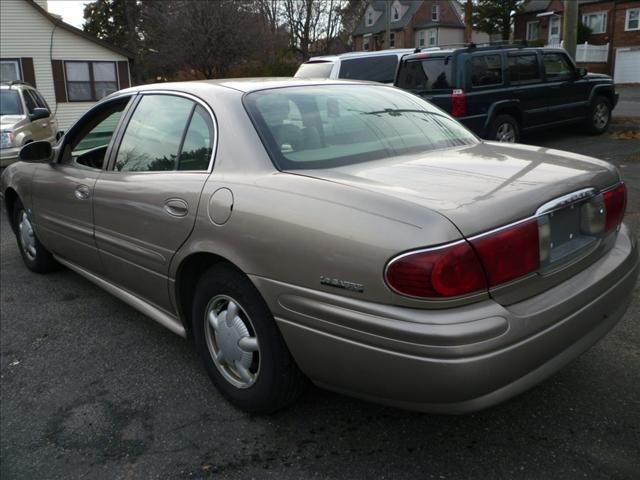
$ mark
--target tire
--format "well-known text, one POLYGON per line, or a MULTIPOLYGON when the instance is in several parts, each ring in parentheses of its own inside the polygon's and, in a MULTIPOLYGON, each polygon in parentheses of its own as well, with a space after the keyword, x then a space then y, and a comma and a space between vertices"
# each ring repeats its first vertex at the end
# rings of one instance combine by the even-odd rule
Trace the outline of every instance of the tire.
POLYGON ((210 268, 202 277, 197 285, 194 298, 192 322, 193 335, 197 351, 210 378, 226 399, 239 408, 250 413, 272 413, 293 403, 303 391, 307 381, 292 357, 263 298, 247 277, 230 265, 218 264, 210 268), (226 321, 227 313, 237 311, 231 323, 226 321), (247 337, 245 348, 240 345, 247 337))
POLYGON ((513 116, 506 114, 500 114, 492 122, 489 134, 489 140, 511 143, 515 143, 519 141, 520 137, 520 128, 518 122, 513 116))
POLYGON ((32 271, 38 273, 48 273, 59 269, 60 265, 39 240, 32 226, 30 216, 23 206, 21 202, 17 199, 13 212, 13 219, 18 247, 25 265, 32 271))
POLYGON ((586 123, 587 128, 590 134, 598 135, 603 133, 608 129, 611 119, 611 103, 608 98, 601 96, 597 96, 592 103, 586 123))

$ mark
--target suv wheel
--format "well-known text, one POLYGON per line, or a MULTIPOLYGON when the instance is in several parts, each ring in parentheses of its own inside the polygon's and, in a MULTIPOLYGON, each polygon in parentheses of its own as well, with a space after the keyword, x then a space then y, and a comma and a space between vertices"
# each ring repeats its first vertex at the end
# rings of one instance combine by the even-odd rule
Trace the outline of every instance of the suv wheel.
POLYGON ((519 141, 519 125, 515 118, 510 115, 504 114, 502 115, 498 115, 494 120, 491 127, 489 139, 501 142, 514 143, 519 141))
POLYGON ((611 104, 608 98, 600 96, 597 96, 592 105, 589 118, 587 120, 587 126, 591 134, 601 134, 607 130, 611 119, 611 104))

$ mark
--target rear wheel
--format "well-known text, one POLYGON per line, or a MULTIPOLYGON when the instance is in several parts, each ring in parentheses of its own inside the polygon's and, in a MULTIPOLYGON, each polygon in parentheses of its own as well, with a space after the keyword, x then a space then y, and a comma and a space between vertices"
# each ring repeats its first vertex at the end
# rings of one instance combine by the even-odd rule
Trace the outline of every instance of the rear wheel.
POLYGON ((489 138, 491 140, 502 142, 513 143, 518 142, 520 135, 518 121, 512 116, 507 114, 503 114, 497 116, 493 121, 491 126, 489 138))
POLYGON ((203 275, 196 288, 193 309, 193 333, 197 350, 211 379, 223 395, 233 404, 246 411, 256 413, 270 413, 289 405, 298 397, 307 381, 293 360, 268 307, 249 279, 230 265, 216 265, 203 275))
POLYGON ((47 273, 59 269, 60 265, 53 257, 51 253, 45 248, 39 240, 36 234, 29 214, 25 209, 20 201, 17 199, 14 209, 14 224, 18 246, 25 265, 31 270, 38 273, 47 273))
POLYGON ((608 98, 600 96, 595 98, 590 110, 590 114, 587 120, 587 127, 592 134, 602 134, 607 130, 611 119, 611 103, 608 98))

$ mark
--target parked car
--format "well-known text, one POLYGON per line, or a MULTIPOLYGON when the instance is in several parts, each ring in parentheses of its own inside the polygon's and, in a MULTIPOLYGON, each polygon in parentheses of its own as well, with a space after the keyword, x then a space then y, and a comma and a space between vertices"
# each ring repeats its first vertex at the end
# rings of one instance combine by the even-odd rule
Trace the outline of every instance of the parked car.
POLYGON ((47 103, 37 90, 26 83, 14 81, 0 84, 0 167, 3 167, 17 160, 20 149, 23 145, 34 141, 45 140, 52 143, 56 141, 57 127, 57 122, 47 103))
POLYGON ((514 45, 476 47, 472 45, 464 48, 430 48, 404 57, 399 65, 395 85, 423 97, 451 114, 482 138, 507 142, 517 142, 522 134, 537 129, 554 127, 574 123, 583 123, 589 133, 600 134, 606 131, 609 125, 612 111, 618 101, 612 78, 606 75, 589 73, 583 68, 578 68, 563 48, 538 48, 514 45))
POLYGON ((438 412, 468 412, 496 404, 540 382, 592 345, 620 320, 629 303, 639 268, 637 240, 622 222, 627 192, 616 168, 605 161, 545 148, 481 141, 458 122, 426 101, 394 87, 356 82, 253 79, 160 84, 124 89, 98 103, 52 148, 48 142, 35 142, 22 147, 21 161, 6 168, 1 178, 1 190, 25 265, 34 272, 48 272, 62 263, 182 336, 191 337, 213 382, 232 403, 248 411, 269 412, 293 402, 308 378, 320 386, 399 407, 438 412), (82 142, 110 122, 112 137, 88 148, 82 142))
POLYGON ((389 50, 353 52, 343 54, 312 57, 312 58, 300 65, 293 78, 318 79, 344 79, 374 81, 382 83, 393 84, 400 59, 405 55, 413 53, 415 49, 387 49, 389 50))

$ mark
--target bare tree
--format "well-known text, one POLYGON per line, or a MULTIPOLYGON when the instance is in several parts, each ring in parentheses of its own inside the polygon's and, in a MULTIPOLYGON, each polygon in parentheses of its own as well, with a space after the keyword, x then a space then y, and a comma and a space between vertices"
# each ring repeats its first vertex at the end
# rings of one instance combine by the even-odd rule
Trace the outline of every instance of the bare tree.
POLYGON ((288 27, 290 38, 290 47, 305 59, 309 57, 309 53, 311 48, 321 42, 323 47, 318 50, 327 51, 338 34, 341 20, 341 13, 344 2, 343 0, 284 0, 282 4, 283 12, 283 18, 288 27))

